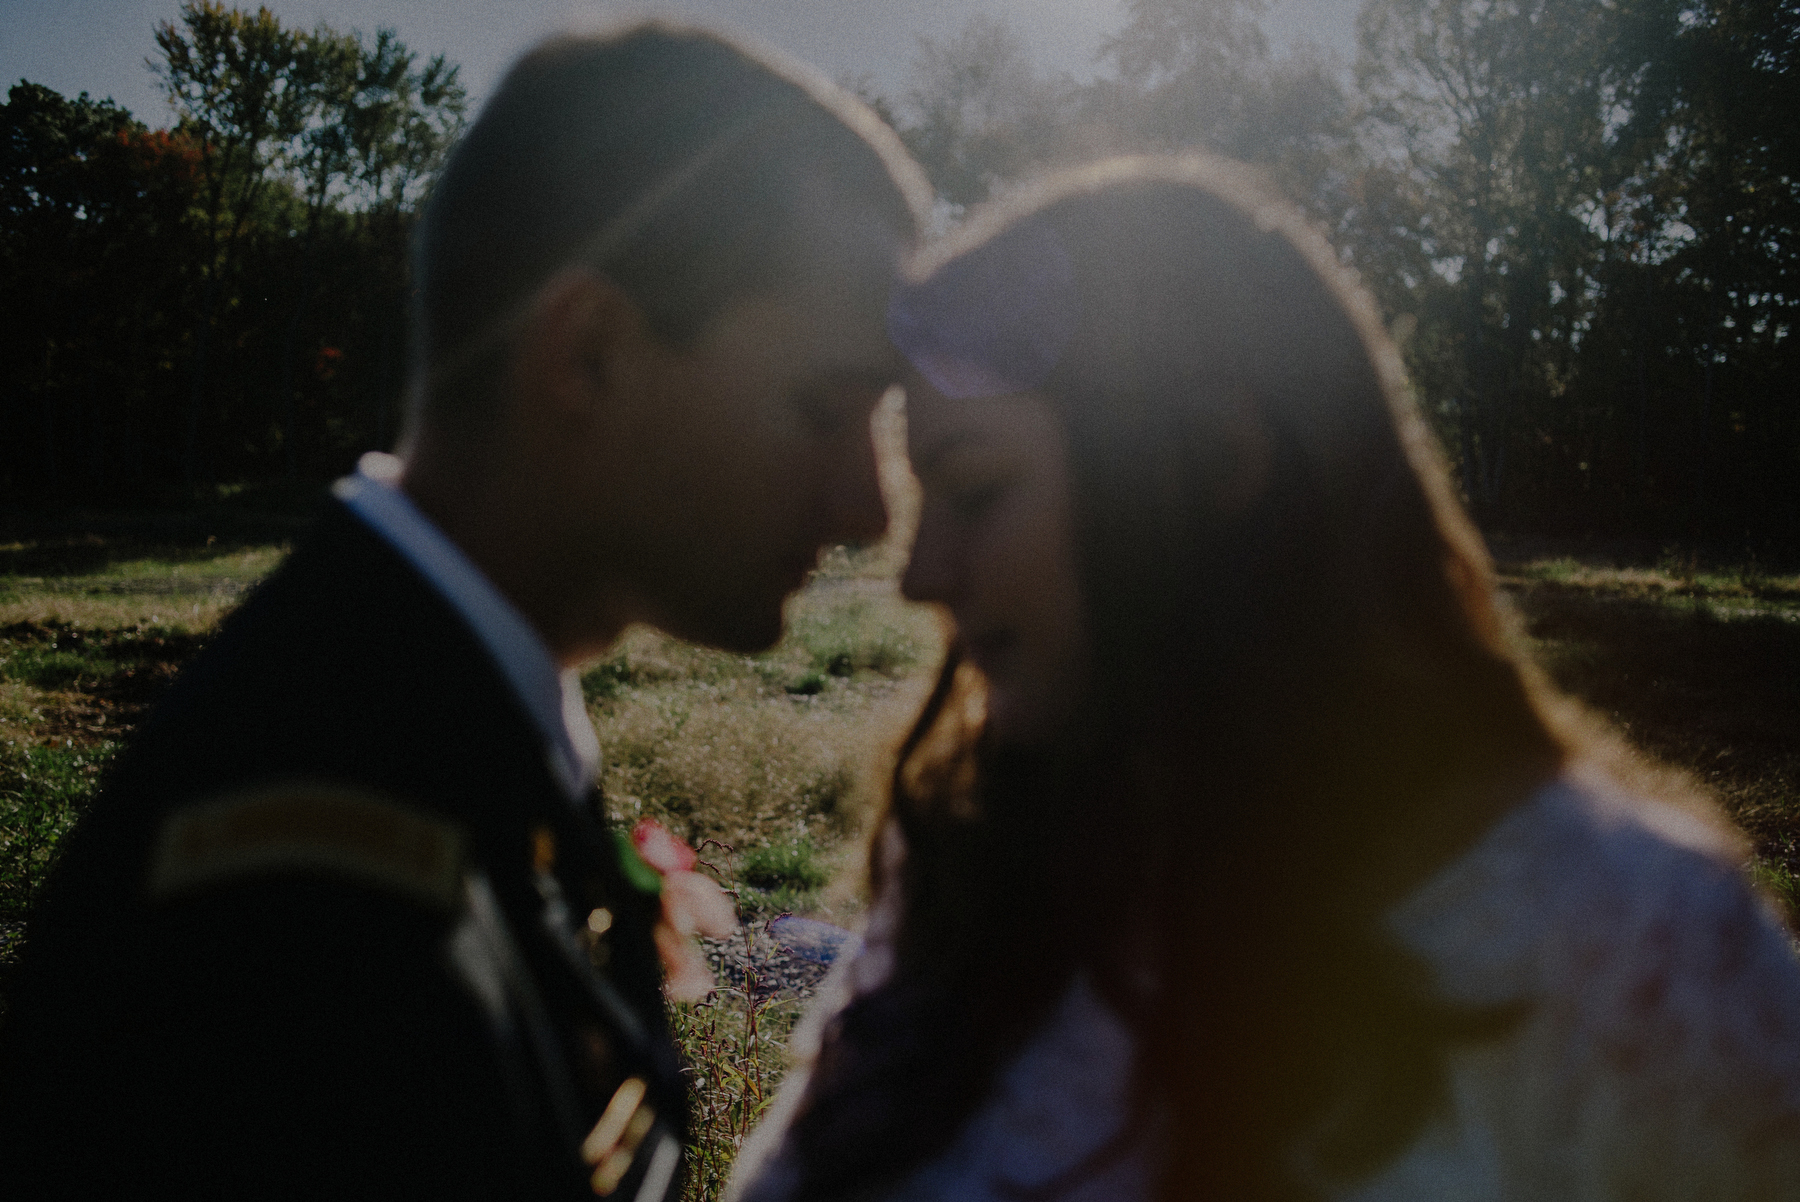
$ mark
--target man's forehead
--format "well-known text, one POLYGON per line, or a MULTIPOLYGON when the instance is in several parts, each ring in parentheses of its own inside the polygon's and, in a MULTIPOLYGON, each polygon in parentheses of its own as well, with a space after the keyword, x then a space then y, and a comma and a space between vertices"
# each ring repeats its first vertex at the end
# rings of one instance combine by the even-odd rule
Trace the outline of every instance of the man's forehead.
POLYGON ((905 363, 887 338, 880 305, 848 305, 831 289, 788 288, 777 292, 744 297, 728 305, 695 349, 707 363, 705 370, 740 375, 746 372, 778 385, 784 394, 807 394, 823 400, 828 395, 878 394, 898 381, 905 363))
POLYGON ((846 384, 867 383, 884 386, 897 380, 905 363, 887 336, 884 307, 892 276, 886 271, 865 272, 811 273, 782 289, 746 299, 736 307, 743 337, 771 339, 763 349, 792 359, 796 369, 822 381, 846 384))

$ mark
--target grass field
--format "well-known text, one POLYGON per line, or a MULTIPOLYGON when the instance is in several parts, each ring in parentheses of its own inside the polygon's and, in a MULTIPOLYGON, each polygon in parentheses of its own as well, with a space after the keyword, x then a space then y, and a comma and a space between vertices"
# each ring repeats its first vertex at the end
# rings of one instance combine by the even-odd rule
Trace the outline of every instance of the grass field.
MULTIPOLYGON (((919 706, 943 647, 937 617, 898 598, 896 552, 887 544, 853 552, 841 548, 825 556, 807 588, 789 603, 787 640, 766 654, 746 658, 686 645, 644 629, 629 630, 610 656, 584 672, 584 687, 603 749, 603 783, 614 813, 624 822, 655 816, 691 842, 733 887, 747 921, 795 911, 849 924, 858 910, 856 837, 877 795, 887 753, 919 706)), ((101 519, 66 530, 0 537, 0 968, 10 958, 59 840, 77 817, 119 744, 236 601, 281 560, 288 543, 228 541, 182 519, 174 533, 153 523, 116 524, 101 519)), ((751 982, 671 1015, 693 1071, 697 1121, 688 1195, 711 1199, 722 1190, 736 1149, 781 1080, 785 1037, 800 1010, 793 999, 758 998, 751 982)))
MULTIPOLYGON (((636 628, 583 681, 604 752, 603 785, 618 817, 656 816, 695 844, 735 889, 749 918, 790 911, 855 921, 859 840, 893 745, 921 701, 943 643, 937 617, 898 598, 899 542, 855 552, 833 551, 790 608, 790 636, 767 655, 744 657, 703 650, 636 628)), ((285 554, 291 522, 243 518, 83 519, 0 532, 0 959, 9 953, 56 847, 121 741, 228 609, 285 554)), ((1655 761, 1685 770, 1711 790, 1754 842, 1758 878, 1787 903, 1800 903, 1800 579, 1745 567, 1708 571, 1674 557, 1636 566, 1501 543, 1502 577, 1538 661, 1655 761)), ((782 1045, 798 1007, 732 990, 674 1016, 693 1067, 699 1117, 690 1198, 715 1198, 736 1147, 780 1080, 782 1045)))
POLYGON ((1531 651, 1558 684, 1593 708, 1654 764, 1680 769, 1703 786, 1750 838, 1756 854, 1751 869, 1763 886, 1796 913, 1800 913, 1800 575, 1772 575, 1754 563, 1707 570, 1688 559, 1666 554, 1655 564, 1618 566, 1591 558, 1540 553, 1500 543, 1501 580, 1523 617, 1531 651))

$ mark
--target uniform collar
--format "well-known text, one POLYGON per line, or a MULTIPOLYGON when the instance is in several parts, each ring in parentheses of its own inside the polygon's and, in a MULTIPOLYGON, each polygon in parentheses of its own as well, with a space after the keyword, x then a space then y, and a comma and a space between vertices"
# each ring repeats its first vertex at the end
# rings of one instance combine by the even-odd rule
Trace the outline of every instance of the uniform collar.
POLYGON ((334 483, 332 494, 404 557, 461 616, 498 666, 544 739, 551 772, 573 801, 585 797, 599 764, 600 749, 585 706, 578 670, 559 671, 543 639, 522 613, 487 579, 473 561, 396 486, 402 462, 391 455, 373 452, 361 456, 355 473, 334 483))

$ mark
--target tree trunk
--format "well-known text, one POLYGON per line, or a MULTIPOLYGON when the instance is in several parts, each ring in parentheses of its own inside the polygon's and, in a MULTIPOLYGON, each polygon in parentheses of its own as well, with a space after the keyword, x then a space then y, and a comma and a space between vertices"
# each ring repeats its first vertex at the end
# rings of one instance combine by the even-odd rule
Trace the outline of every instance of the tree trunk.
POLYGON ((42 393, 42 423, 44 434, 45 471, 48 491, 54 493, 58 487, 57 456, 55 442, 55 406, 54 389, 47 381, 42 393))
POLYGON ((393 367, 394 320, 390 312, 388 319, 383 322, 378 353, 378 368, 375 379, 375 413, 374 450, 389 451, 388 418, 394 393, 393 384, 394 375, 393 367))
POLYGON ((1714 388, 1714 372, 1713 351, 1710 341, 1703 351, 1701 408, 1695 479, 1694 530, 1696 538, 1704 538, 1708 527, 1706 491, 1712 434, 1711 408, 1714 388))
POLYGON ((1647 371, 1641 342, 1635 349, 1634 357, 1636 370, 1637 390, 1636 453, 1639 495, 1648 498, 1647 403, 1648 394, 1647 371))
POLYGON ((198 451, 200 419, 204 396, 210 339, 217 293, 217 267, 208 274, 203 296, 196 341, 195 364, 191 380, 187 407, 183 462, 184 481, 188 492, 193 495, 198 485, 198 451))
POLYGON ((105 481, 104 464, 104 431, 106 407, 101 397, 97 369, 94 362, 90 359, 86 381, 86 406, 90 424, 91 454, 89 473, 93 487, 97 490, 104 488, 105 481))
POLYGON ((303 263, 299 294, 284 336, 280 393, 286 478, 291 481, 297 478, 297 424, 295 359, 300 330, 310 303, 316 271, 316 250, 325 197, 325 188, 316 191, 310 207, 307 232, 303 249, 303 263))
POLYGON ((54 358, 53 346, 46 345, 41 390, 42 424, 45 474, 48 491, 54 491, 58 486, 57 456, 55 442, 55 389, 52 377, 54 358))

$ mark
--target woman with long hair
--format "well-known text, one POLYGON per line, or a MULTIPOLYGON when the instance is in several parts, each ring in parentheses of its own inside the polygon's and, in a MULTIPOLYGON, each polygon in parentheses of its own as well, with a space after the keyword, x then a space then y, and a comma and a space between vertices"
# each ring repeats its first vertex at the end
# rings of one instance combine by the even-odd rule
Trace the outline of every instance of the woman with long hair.
POLYGON ((924 503, 905 594, 947 608, 957 637, 923 713, 901 748, 870 868, 875 899, 863 952, 837 974, 793 1042, 800 1061, 765 1125, 746 1146, 733 1192, 746 1202, 840 1199, 1653 1199, 1800 1197, 1800 970, 1780 921, 1740 876, 1743 847, 1679 786, 1651 783, 1516 651, 1481 539, 1462 512, 1371 303, 1301 220, 1218 161, 1117 160, 1049 181, 984 210, 917 262, 890 304, 890 334, 910 362, 908 440, 924 503))

